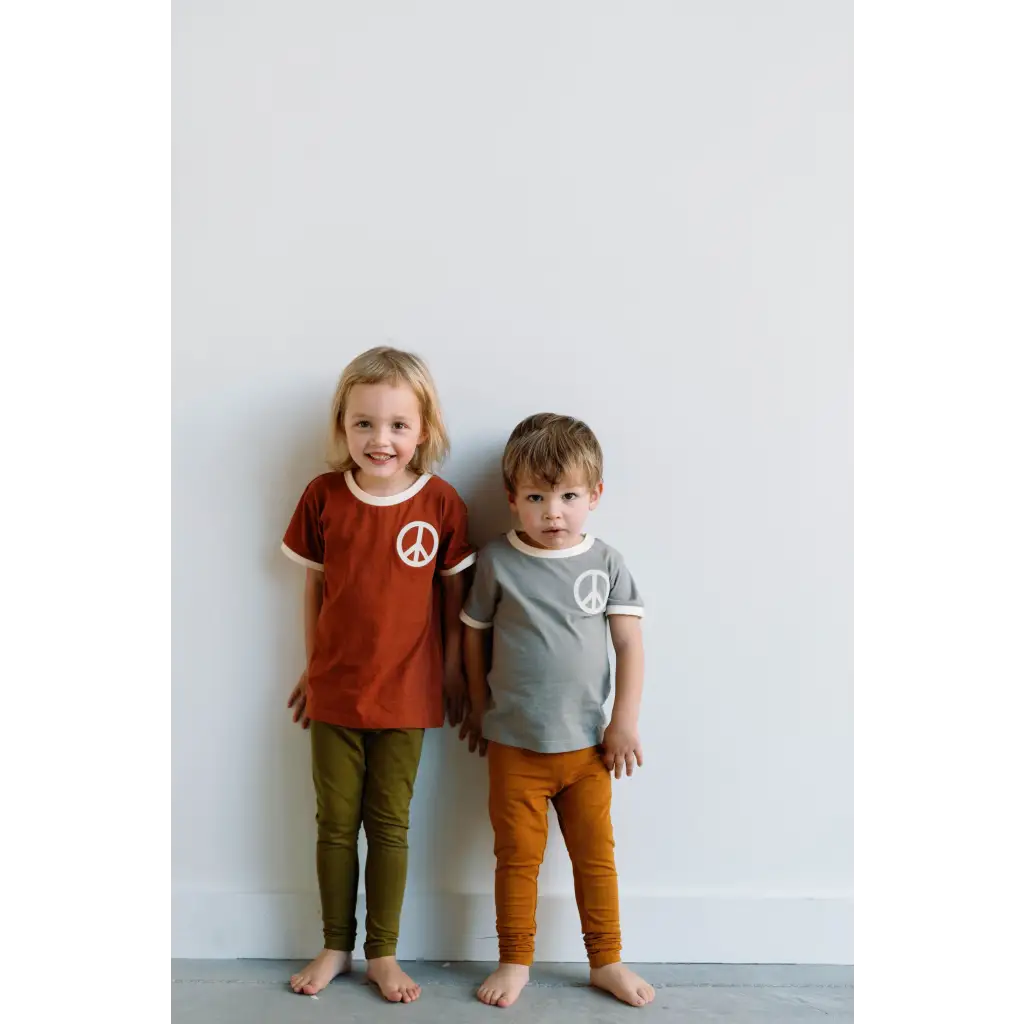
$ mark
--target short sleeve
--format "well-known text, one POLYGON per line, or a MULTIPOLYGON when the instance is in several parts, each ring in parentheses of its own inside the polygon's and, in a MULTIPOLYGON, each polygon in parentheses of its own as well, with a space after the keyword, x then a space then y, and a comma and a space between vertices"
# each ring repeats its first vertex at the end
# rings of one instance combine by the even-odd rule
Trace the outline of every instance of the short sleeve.
POLYGON ((284 537, 282 548, 283 553, 297 563, 311 569, 323 571, 324 565, 324 551, 323 532, 321 522, 321 493, 314 480, 306 489, 293 515, 284 537))
POLYGON ((486 629, 491 628, 499 594, 494 569, 493 559, 484 550, 477 563, 476 573, 467 599, 460 616, 462 622, 473 629, 486 629))
POLYGON ((468 538, 468 513, 465 503, 455 494, 453 500, 446 502, 441 528, 440 548, 438 562, 440 576, 453 576, 470 567, 476 560, 476 553, 468 538))
POLYGON ((624 615, 644 617, 644 605, 635 581, 621 557, 615 551, 611 564, 611 586, 605 615, 624 615))

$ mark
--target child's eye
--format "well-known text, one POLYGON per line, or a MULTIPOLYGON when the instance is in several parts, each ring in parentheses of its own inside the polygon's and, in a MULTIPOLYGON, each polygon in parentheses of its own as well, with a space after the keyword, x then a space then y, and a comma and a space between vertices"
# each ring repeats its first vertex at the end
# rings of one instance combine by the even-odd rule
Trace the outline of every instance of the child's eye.
POLYGON ((537 494, 532 494, 527 496, 526 500, 530 503, 536 503, 542 501, 542 496, 537 494))
POLYGON ((355 426, 358 428, 364 429, 370 427, 369 421, 365 420, 360 420, 355 423, 355 426))
POLYGON ((567 492, 563 495, 563 499, 570 502, 577 498, 579 496, 577 492, 567 492))
POLYGON ((407 429, 408 426, 409 425, 402 421, 397 421, 394 425, 394 429, 399 430, 407 429))

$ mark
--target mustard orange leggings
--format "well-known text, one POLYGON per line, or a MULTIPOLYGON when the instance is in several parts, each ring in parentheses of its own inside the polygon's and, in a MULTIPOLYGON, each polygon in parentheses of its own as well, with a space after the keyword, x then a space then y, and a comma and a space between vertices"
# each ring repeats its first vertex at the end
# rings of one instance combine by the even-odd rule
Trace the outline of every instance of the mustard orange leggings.
POLYGON ((576 898, 590 967, 600 967, 621 960, 621 935, 611 813, 611 778, 596 747, 560 754, 543 754, 490 742, 488 749, 490 789, 489 810, 495 837, 496 874, 495 893, 500 960, 504 963, 531 965, 536 931, 537 879, 546 848, 549 800, 553 803, 573 868, 576 898))

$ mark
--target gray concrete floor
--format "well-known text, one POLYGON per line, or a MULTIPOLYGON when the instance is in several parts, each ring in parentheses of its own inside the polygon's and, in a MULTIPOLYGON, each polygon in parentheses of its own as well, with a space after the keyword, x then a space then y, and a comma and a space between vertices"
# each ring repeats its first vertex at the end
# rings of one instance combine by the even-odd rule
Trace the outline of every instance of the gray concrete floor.
POLYGON ((424 988, 419 1002, 403 1006, 386 1005, 375 989, 365 984, 359 963, 351 977, 337 979, 315 999, 292 994, 287 984, 290 974, 303 964, 299 961, 172 961, 172 1024, 292 1024, 397 1022, 442 1021, 446 1024, 528 1021, 532 1024, 560 1024, 571 1020, 599 1024, 646 1020, 758 1024, 831 1020, 853 1023, 853 967, 767 965, 633 965, 657 990, 656 1002, 643 1009, 630 1008, 587 986, 585 964, 539 964, 533 969, 531 984, 513 1007, 503 1010, 483 1006, 474 999, 475 988, 491 969, 491 964, 406 962, 407 969, 424 988))

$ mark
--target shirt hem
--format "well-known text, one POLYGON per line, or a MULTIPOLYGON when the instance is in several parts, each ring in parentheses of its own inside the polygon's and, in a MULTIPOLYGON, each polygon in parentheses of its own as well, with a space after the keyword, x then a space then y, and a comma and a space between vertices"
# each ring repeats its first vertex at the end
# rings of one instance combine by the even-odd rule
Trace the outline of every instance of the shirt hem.
POLYGON ((494 736, 488 736, 485 728, 482 738, 500 745, 542 754, 550 754, 571 753, 600 746, 600 737, 591 742, 570 741, 538 743, 510 742, 509 740, 494 736))
POLYGON ((311 722, 315 721, 324 724, 349 729, 368 732, 386 730, 407 730, 440 728, 445 724, 443 718, 439 721, 435 716, 429 720, 429 724, 402 722, 402 724, 377 722, 370 723, 363 720, 357 720, 345 715, 330 716, 317 711, 314 715, 308 716, 311 722))

